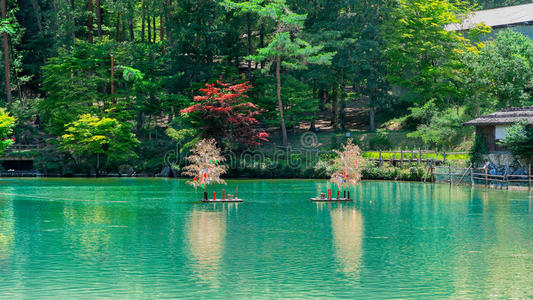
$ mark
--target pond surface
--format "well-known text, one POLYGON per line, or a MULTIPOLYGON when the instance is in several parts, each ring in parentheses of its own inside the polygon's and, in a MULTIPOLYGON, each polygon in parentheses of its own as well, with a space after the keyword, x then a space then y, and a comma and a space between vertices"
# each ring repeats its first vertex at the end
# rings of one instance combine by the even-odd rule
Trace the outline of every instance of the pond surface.
POLYGON ((234 191, 238 185, 238 195, 247 201, 241 204, 202 204, 197 201, 202 195, 179 179, 0 179, 0 298, 84 298, 107 297, 152 298, 175 297, 231 298, 317 297, 384 298, 437 297, 442 298, 533 297, 533 197, 526 191, 504 191, 430 184, 365 181, 351 193, 357 199, 354 203, 322 204, 310 202, 308 198, 327 188, 326 181, 296 180, 230 180, 226 189, 234 191))

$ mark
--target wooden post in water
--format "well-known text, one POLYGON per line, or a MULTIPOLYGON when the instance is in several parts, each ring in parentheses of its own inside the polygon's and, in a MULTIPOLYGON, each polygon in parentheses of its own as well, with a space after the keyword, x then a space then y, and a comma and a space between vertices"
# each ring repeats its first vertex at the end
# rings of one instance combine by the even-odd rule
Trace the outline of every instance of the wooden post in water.
POLYGON ((527 189, 531 191, 531 163, 529 166, 529 171, 528 176, 529 174, 529 180, 527 184, 527 189))
POLYGON ((435 159, 432 159, 431 161, 431 165, 430 169, 431 173, 431 182, 434 182, 436 178, 435 177, 435 159))
POLYGON ((471 163, 470 172, 470 176, 471 186, 475 185, 474 184, 473 173, 473 166, 471 163))
POLYGON ((484 170, 485 174, 485 187, 488 187, 488 169, 486 165, 484 170))
POLYGON ((452 182, 452 169, 450 164, 449 166, 449 183, 451 186, 452 182))
MULTIPOLYGON (((505 170, 504 178, 506 186, 507 191, 509 188, 508 170, 508 165, 505 170)), ((502 188, 503 190, 503 187, 502 188)))

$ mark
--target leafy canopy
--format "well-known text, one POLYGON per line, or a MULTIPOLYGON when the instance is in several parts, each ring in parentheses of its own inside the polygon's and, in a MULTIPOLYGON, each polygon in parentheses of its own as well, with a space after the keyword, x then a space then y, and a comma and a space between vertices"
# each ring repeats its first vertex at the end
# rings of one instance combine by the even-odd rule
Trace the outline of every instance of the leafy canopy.
POLYGON ((256 117, 261 111, 252 103, 247 101, 248 96, 245 94, 253 87, 246 82, 239 84, 230 84, 217 81, 217 83, 211 84, 206 84, 204 89, 199 89, 204 95, 194 97, 195 104, 182 110, 182 113, 187 115, 197 127, 202 129, 204 136, 211 137, 233 143, 239 143, 252 146, 259 145, 264 141, 268 141, 268 134, 263 130, 255 128, 259 122, 256 117))
POLYGON ((513 125, 506 129, 504 137, 498 144, 505 146, 515 155, 529 160, 533 160, 533 126, 528 124, 527 120, 513 125))
POLYGON ((69 152, 74 156, 80 156, 103 155, 107 156, 109 160, 117 162, 126 160, 136 156, 133 149, 139 142, 131 132, 131 126, 126 123, 122 123, 115 119, 104 117, 101 118, 91 114, 83 114, 75 121, 66 126, 65 134, 61 136, 60 145, 61 150, 69 152))
POLYGON ((13 133, 13 128, 15 125, 15 119, 8 114, 5 110, 6 109, 0 109, 0 154, 2 154, 14 141, 13 139, 8 137, 13 133))

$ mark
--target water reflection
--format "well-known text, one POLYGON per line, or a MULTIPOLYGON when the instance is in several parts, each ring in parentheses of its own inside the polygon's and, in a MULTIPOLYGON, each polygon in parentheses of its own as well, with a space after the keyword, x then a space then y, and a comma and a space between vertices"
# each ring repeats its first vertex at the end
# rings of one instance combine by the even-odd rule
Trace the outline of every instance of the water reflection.
POLYGON ((0 267, 3 263, 3 261, 7 260, 12 252, 13 245, 14 241, 14 225, 13 227, 14 217, 12 203, 12 201, 4 200, 0 200, 0 267))
POLYGON ((344 206, 340 205, 330 209, 331 222, 333 238, 333 243, 335 251, 336 260, 341 264, 341 271, 352 279, 358 279, 361 261, 362 251, 363 225, 363 218, 361 212, 353 206, 344 206))
POLYGON ((196 277, 200 280, 215 286, 219 286, 219 276, 222 271, 221 266, 227 230, 226 227, 227 218, 230 213, 237 212, 238 208, 238 204, 215 204, 207 206, 198 206, 193 209, 189 216, 186 228, 186 232, 189 250, 189 258, 191 261, 191 266, 196 277))

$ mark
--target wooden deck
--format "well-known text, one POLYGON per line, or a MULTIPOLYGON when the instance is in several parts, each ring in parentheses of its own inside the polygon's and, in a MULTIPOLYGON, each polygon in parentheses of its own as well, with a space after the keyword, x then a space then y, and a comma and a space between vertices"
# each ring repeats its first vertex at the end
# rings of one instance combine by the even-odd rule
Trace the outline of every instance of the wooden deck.
POLYGON ((353 202, 353 199, 349 198, 311 198, 310 200, 314 202, 353 202))
POLYGON ((230 200, 226 198, 227 199, 202 199, 201 201, 205 203, 239 203, 243 202, 243 200, 239 198, 234 198, 230 200))

